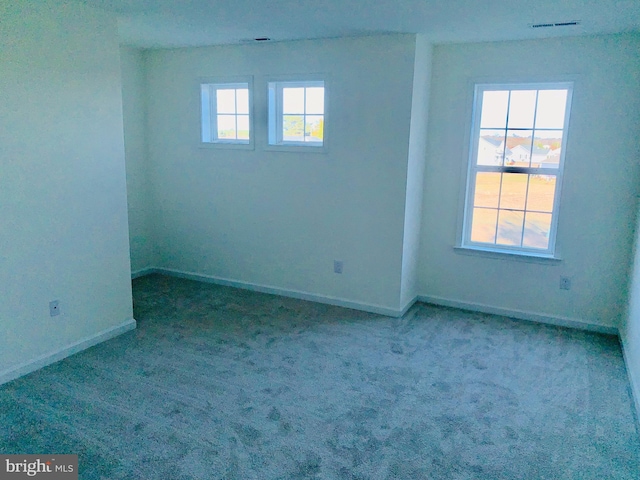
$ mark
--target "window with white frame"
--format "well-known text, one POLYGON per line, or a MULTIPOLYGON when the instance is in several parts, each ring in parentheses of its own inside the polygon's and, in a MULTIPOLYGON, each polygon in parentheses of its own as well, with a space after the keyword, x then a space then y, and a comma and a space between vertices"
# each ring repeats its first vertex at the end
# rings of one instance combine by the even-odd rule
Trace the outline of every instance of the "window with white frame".
POLYGON ((286 82, 269 82, 269 145, 278 145, 320 147, 324 146, 325 106, 325 86, 324 81, 288 81, 286 82))
POLYGON ((248 83, 202 83, 201 88, 201 143, 233 144, 248 145, 251 139, 250 92, 248 83))
POLYGON ((463 247, 505 252, 549 256, 554 256, 556 231, 572 90, 572 83, 548 84, 476 85, 462 243, 463 247))

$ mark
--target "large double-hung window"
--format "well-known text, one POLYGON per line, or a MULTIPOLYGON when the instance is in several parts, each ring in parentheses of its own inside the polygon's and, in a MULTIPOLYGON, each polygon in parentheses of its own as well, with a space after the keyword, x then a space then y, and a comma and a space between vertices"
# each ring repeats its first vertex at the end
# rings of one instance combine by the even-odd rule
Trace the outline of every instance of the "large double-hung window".
POLYGON ((555 242, 567 131, 572 92, 572 83, 546 84, 476 85, 462 242, 462 247, 553 257, 555 252, 555 242))

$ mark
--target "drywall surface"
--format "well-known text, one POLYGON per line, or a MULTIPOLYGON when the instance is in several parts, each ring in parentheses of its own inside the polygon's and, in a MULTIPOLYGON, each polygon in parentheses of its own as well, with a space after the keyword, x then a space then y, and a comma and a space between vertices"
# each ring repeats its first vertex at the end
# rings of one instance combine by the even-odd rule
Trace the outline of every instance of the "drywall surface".
POLYGON ((427 129, 432 58, 432 47, 423 35, 417 35, 413 86, 408 162, 407 170, 403 244, 402 273, 401 286, 401 305, 404 307, 414 300, 418 294, 419 250, 420 245, 421 221, 426 154, 427 129))
POLYGON ((131 320, 132 314, 119 55, 116 22, 115 18, 81 5, 47 0, 40 2, 15 1, 0 3, 0 92, 0 203, 2 214, 0 237, 0 376, 20 367, 23 372, 29 363, 91 339, 131 320), (59 315, 51 318, 48 303, 53 300, 59 300, 59 315))
POLYGON ((463 303, 498 307, 599 325, 617 327, 626 309, 627 279, 634 224, 635 199, 640 187, 637 140, 640 129, 640 39, 636 34, 513 42, 437 46, 434 51, 422 232, 420 291, 427 297, 463 303), (507 258, 500 259, 462 254, 454 250, 461 222, 474 82, 551 81, 570 80, 575 81, 556 248, 562 261, 558 263, 529 263, 507 258), (571 277, 571 291, 559 290, 560 275, 571 277))
POLYGON ((638 413, 640 419, 640 209, 636 226, 636 239, 630 280, 628 312, 620 329, 620 334, 622 341, 625 355, 626 365, 638 413))
POLYGON ((145 108, 145 91, 144 58, 141 50, 127 47, 121 47, 120 52, 122 76, 122 91, 126 171, 131 265, 132 273, 139 272, 154 266, 154 252, 152 232, 152 226, 150 222, 150 205, 152 201, 152 193, 148 179, 148 170, 146 152, 145 126, 146 122, 145 108))
POLYGON ((153 220, 156 232, 158 267, 235 281, 347 300, 355 303, 398 309, 400 304, 404 212, 415 43, 414 35, 386 36, 151 51, 146 54, 148 101, 148 143, 151 178, 155 194, 153 220), (267 149, 267 81, 275 79, 306 79, 311 75, 326 80, 326 152, 275 151, 267 149), (228 79, 240 76, 253 76, 255 150, 200 148, 199 78, 228 79), (334 259, 344 261, 343 274, 333 273, 334 259))

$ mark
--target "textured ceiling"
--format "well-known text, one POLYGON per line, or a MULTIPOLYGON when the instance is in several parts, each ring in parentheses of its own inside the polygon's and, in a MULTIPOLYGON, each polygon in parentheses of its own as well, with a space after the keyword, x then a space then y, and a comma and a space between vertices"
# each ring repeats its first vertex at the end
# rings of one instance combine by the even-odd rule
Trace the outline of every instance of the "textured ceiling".
POLYGON ((544 0, 534 1, 512 0, 366 0, 354 1, 332 0, 78 0, 91 5, 118 13, 121 43, 147 48, 160 47, 193 46, 239 43, 259 37, 269 37, 274 41, 390 33, 422 33, 435 43, 509 40, 635 31, 640 31, 640 0, 544 0), (530 24, 576 21, 582 22, 579 26, 531 29, 530 24))

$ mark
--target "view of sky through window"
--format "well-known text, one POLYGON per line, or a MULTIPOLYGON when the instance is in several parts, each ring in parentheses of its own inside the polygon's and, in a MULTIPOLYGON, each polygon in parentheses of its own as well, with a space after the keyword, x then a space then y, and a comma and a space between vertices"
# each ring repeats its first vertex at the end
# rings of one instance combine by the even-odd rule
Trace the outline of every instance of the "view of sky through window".
POLYGON ((248 140, 250 132, 249 121, 249 102, 248 89, 242 88, 221 88, 216 90, 217 122, 217 137, 220 139, 237 139, 248 140))
POLYGON ((250 111, 249 88, 248 83, 207 83, 201 85, 201 139, 202 143, 219 144, 241 144, 248 145, 250 141, 250 111))
POLYGON ((322 142, 324 135, 324 87, 284 87, 282 90, 283 140, 293 142, 322 142))

